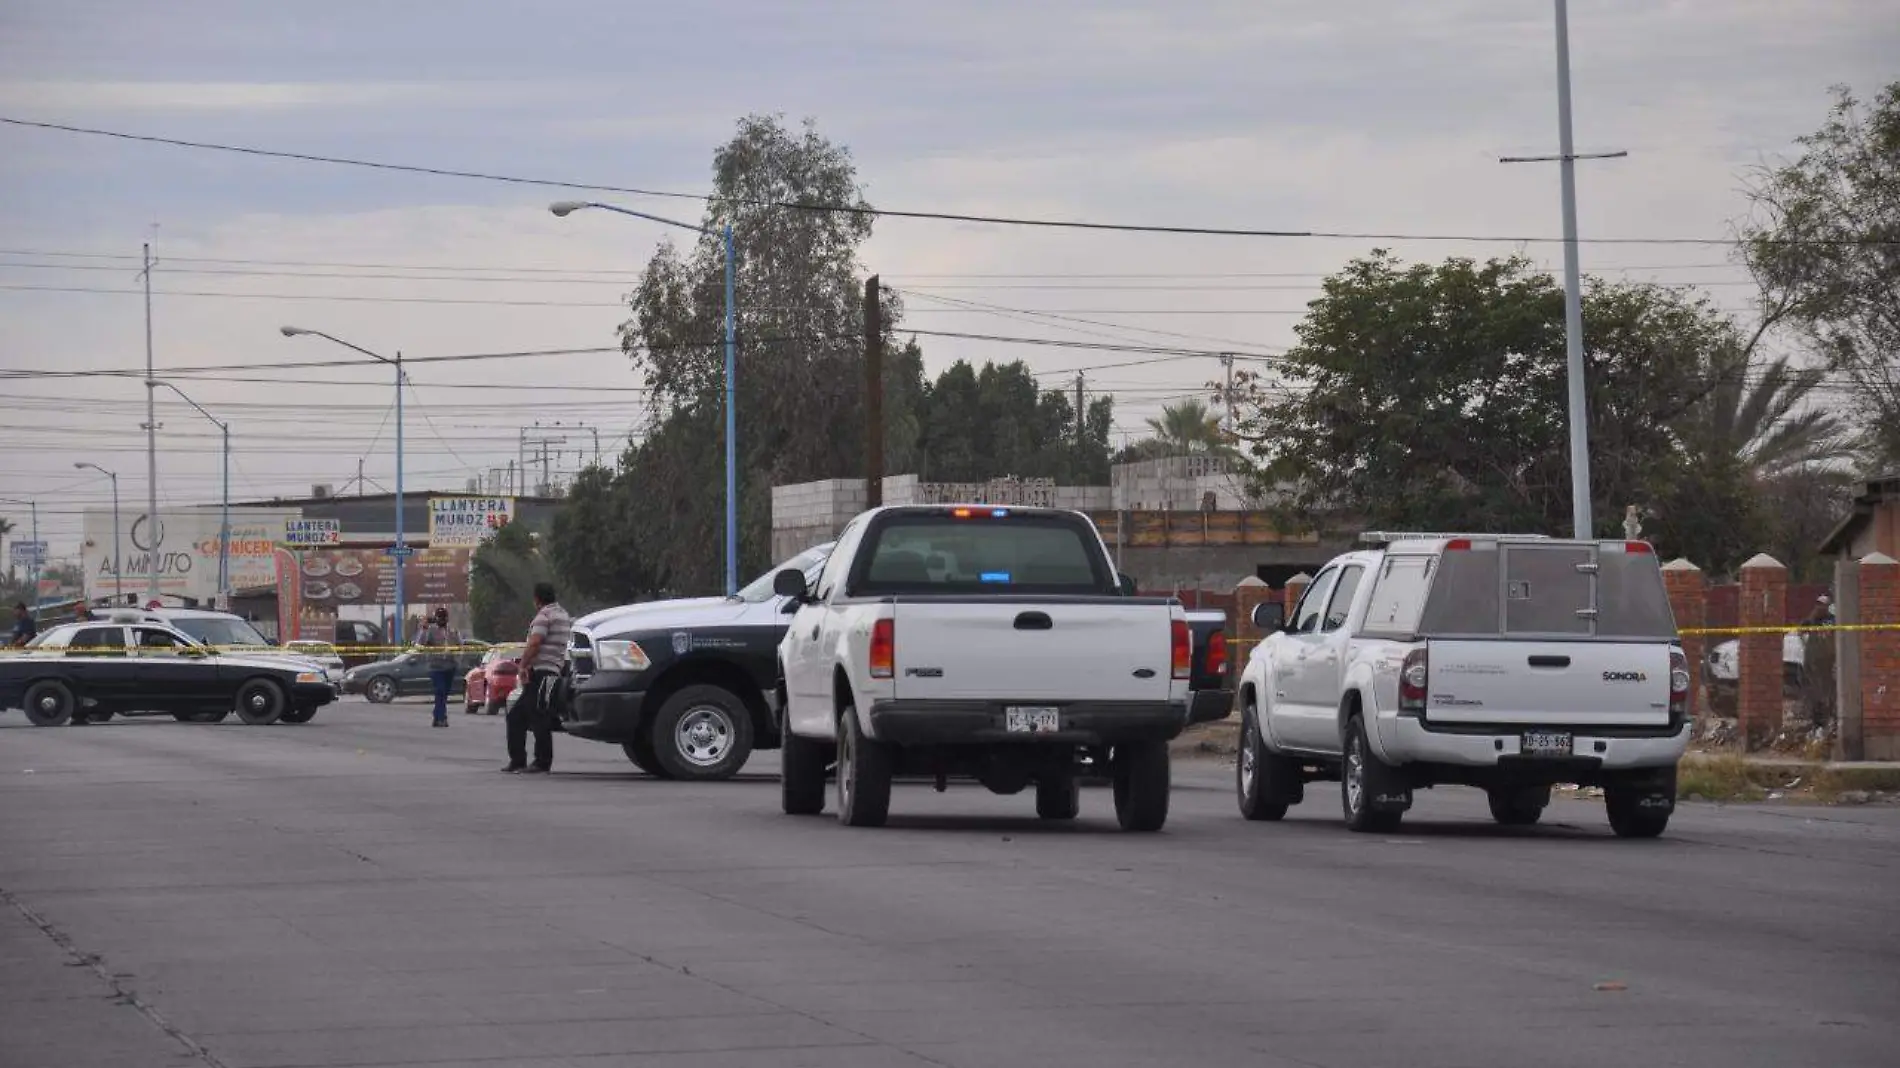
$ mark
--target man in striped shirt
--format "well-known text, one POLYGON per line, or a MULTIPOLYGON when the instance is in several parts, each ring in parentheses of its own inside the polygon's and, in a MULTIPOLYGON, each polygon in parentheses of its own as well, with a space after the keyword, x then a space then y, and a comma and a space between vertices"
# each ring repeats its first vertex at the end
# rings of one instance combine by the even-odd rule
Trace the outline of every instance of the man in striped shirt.
POLYGON ((537 774, 550 772, 553 754, 551 698, 562 670, 571 635, 571 618, 558 603, 553 584, 544 582, 535 585, 534 598, 537 608, 520 662, 521 695, 506 717, 508 761, 503 772, 537 774), (532 729, 535 740, 533 763, 527 761, 527 735, 532 729))

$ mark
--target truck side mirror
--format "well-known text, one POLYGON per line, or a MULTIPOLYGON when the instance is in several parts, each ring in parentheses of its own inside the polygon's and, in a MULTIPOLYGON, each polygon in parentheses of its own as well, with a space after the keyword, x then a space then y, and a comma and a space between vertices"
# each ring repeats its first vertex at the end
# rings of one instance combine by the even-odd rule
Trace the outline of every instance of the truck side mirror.
POLYGON ((1286 612, 1284 603, 1280 601, 1263 601, 1256 605, 1252 611, 1252 621, 1254 626, 1261 631, 1271 633, 1283 630, 1286 622, 1286 612))
POLYGON ((1125 573, 1118 575, 1118 586, 1122 596, 1133 597, 1137 595, 1138 589, 1135 579, 1125 573))
POLYGON ((796 602, 802 602, 808 600, 808 589, 803 572, 799 569, 787 568, 776 573, 773 582, 774 593, 779 596, 789 598, 796 602))

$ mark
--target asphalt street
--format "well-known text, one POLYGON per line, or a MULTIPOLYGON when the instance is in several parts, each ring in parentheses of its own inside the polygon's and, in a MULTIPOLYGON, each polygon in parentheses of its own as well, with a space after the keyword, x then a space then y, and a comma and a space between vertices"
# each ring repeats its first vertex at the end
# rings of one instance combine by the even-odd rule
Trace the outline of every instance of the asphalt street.
POLYGON ((1900 1059, 1900 809, 1684 806, 1664 840, 1632 843, 1611 838, 1599 804, 1560 800, 1534 830, 1497 829, 1475 791, 1428 793, 1396 837, 1351 836, 1339 825, 1336 789, 1318 786, 1283 825, 1241 821, 1222 765, 1178 762, 1172 819, 1162 835, 1117 832, 1105 790, 1087 791, 1078 824, 1039 825, 1030 795, 999 799, 976 787, 899 786, 890 828, 864 831, 778 813, 773 753, 732 783, 683 786, 642 777, 611 747, 561 738, 553 777, 501 776, 501 723, 457 714, 450 730, 430 730, 424 705, 369 706, 352 699, 303 726, 188 725, 153 719, 35 730, 16 712, 0 714, 0 1064, 12 1068, 407 1065, 896 1066, 1579 1066, 1892 1066, 1900 1059))

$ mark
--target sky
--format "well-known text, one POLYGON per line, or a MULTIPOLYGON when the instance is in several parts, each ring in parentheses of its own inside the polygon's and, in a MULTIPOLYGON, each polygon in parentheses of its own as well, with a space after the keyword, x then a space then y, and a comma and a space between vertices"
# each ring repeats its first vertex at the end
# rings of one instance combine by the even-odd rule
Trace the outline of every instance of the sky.
MULTIPOLYGON (((1439 0, 958 3, 579 0, 270 4, 232 0, 5 0, 0 3, 0 116, 136 134, 469 171, 693 193, 709 189, 712 154, 746 113, 782 113, 851 148, 869 201, 882 208, 1209 227, 1458 236, 1456 241, 1272 238, 1086 232, 884 218, 863 251, 864 267, 904 294, 910 328, 1227 351, 1256 356, 1283 349, 1322 276, 1379 246, 1408 259, 1524 254, 1557 270, 1560 246, 1502 239, 1560 234, 1558 168, 1497 158, 1557 151, 1553 6, 1542 0, 1439 0)), ((318 338, 284 338, 289 323, 409 357, 612 347, 630 281, 669 231, 598 211, 556 220, 545 209, 559 190, 205 151, 0 124, 0 370, 134 370, 146 357, 139 247, 154 248, 152 335, 156 369, 359 358, 318 338)), ((1583 269, 1611 277, 1697 285, 1746 320, 1753 291, 1727 245, 1611 244, 1601 239, 1727 238, 1744 212, 1748 170, 1783 157, 1824 118, 1832 83, 1868 94, 1900 74, 1900 0, 1579 0, 1569 11, 1577 150, 1630 153, 1577 167, 1583 269)), ((415 366, 406 419, 407 488, 453 490, 518 456, 523 428, 565 422, 562 465, 617 451, 644 418, 640 383, 621 354, 610 352, 415 366)), ((170 378, 232 429, 235 501, 346 485, 361 466, 372 490, 395 484, 390 374, 368 360, 341 369, 236 371, 170 378)), ((75 462, 115 469, 128 515, 146 495, 143 386, 134 379, 63 377, 1 382, 0 498, 35 499, 55 557, 78 551, 81 511, 110 505, 109 483, 75 462)), ((1221 368, 1212 356, 1129 365, 1139 354, 924 337, 928 372, 957 360, 1026 360, 1044 382, 1117 395, 1117 437, 1133 439, 1163 404, 1205 394, 1221 368)), ((160 507, 217 501, 220 491, 217 427, 181 402, 160 396, 160 507)), ((629 208, 697 219, 694 201, 617 196, 629 208)), ((0 501, 0 514, 26 525, 26 509, 0 501)))

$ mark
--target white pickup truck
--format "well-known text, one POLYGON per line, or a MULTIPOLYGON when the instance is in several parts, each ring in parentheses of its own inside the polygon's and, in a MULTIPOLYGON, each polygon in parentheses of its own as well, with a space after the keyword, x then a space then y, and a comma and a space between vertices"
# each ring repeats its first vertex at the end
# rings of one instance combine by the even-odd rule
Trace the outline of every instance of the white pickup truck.
POLYGON ((1662 833, 1675 806, 1676 767, 1687 745, 1690 678, 1653 550, 1645 543, 1476 535, 1367 535, 1383 547, 1340 556, 1319 573, 1288 620, 1278 602, 1259 605, 1253 621, 1269 634, 1252 652, 1237 689, 1243 724, 1235 786, 1241 813, 1251 820, 1278 820, 1299 800, 1308 781, 1339 780, 1346 824, 1358 832, 1396 829, 1417 788, 1453 783, 1483 788, 1498 823, 1524 825, 1538 820, 1556 783, 1602 786, 1611 827, 1622 837, 1652 837, 1662 833))
POLYGON ((775 589, 799 605, 781 645, 782 805, 789 814, 815 814, 824 810, 827 765, 836 764, 837 817, 848 826, 879 826, 886 821, 894 775, 932 777, 941 791, 951 777, 974 778, 998 794, 1014 794, 1034 785, 1038 817, 1073 820, 1079 812, 1078 772, 1084 767, 1109 770, 1118 821, 1126 831, 1159 831, 1167 818, 1170 783, 1168 743, 1187 721, 1193 655, 1185 611, 1173 598, 1136 598, 1132 581, 1117 575, 1099 534, 1084 514, 1061 510, 972 505, 887 507, 866 512, 848 524, 814 586, 798 569, 779 572, 775 589))

